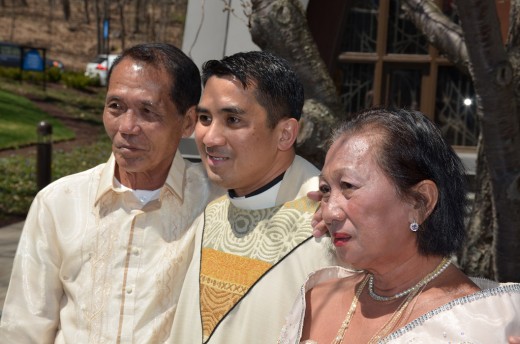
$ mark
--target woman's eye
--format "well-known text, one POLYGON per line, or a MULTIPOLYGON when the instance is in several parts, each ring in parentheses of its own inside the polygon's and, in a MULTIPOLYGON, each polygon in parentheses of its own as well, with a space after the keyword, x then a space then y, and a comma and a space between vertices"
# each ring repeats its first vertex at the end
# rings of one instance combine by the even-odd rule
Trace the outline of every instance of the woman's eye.
POLYGON ((354 185, 348 182, 342 182, 340 183, 341 189, 350 189, 354 188, 354 185))
POLYGON ((326 193, 330 192, 330 188, 329 186, 324 184, 319 186, 319 190, 322 194, 326 194, 326 193))

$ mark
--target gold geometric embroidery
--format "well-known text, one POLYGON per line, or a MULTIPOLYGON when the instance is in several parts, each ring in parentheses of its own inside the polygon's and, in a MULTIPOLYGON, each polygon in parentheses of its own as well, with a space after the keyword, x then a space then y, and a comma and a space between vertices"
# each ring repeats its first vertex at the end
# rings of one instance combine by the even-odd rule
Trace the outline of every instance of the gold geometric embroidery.
POLYGON ((210 336, 224 316, 239 302, 253 285, 276 264, 283 259, 296 247, 312 236, 311 219, 319 204, 305 197, 271 208, 255 210, 248 210, 240 209, 231 204, 227 197, 222 197, 208 204, 205 211, 205 221, 201 257, 200 290, 201 313, 204 337, 204 342, 210 336))
POLYGON ((210 249, 202 249, 202 258, 200 282, 200 291, 201 313, 204 338, 207 338, 212 332, 217 324, 224 316, 238 301, 257 280, 271 267, 271 264, 260 261, 221 252, 210 249))

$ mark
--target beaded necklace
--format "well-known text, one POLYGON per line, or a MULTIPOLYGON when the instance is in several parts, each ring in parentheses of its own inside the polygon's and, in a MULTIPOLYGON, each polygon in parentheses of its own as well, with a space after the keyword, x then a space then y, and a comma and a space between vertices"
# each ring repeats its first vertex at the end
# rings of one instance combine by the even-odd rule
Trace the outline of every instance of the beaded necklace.
POLYGON ((424 278, 415 285, 402 292, 396 294, 392 296, 381 296, 375 293, 374 288, 374 278, 372 274, 369 275, 368 288, 369 294, 374 300, 383 302, 397 299, 409 294, 413 291, 417 290, 424 286, 434 279, 444 271, 451 263, 450 258, 444 258, 436 268, 424 278))
POLYGON ((394 300, 403 296, 408 295, 384 326, 372 337, 369 343, 374 343, 385 336, 398 323, 411 301, 424 289, 427 284, 442 273, 451 263, 450 258, 444 258, 438 266, 430 273, 423 278, 419 283, 403 292, 402 292, 390 297, 385 297, 377 295, 373 290, 373 283, 370 288, 370 280, 373 279, 373 275, 367 273, 367 275, 357 289, 352 302, 344 320, 341 325, 336 336, 330 344, 340 344, 343 340, 346 331, 357 307, 360 295, 368 281, 369 286, 368 288, 369 294, 374 300, 381 301, 385 301, 394 300))

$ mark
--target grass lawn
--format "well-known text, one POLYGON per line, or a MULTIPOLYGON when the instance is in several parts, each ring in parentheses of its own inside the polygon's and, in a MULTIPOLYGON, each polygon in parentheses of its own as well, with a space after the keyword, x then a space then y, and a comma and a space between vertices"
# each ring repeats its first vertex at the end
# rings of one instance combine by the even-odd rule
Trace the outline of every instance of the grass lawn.
MULTIPOLYGON (((36 128, 38 123, 43 120, 49 121, 53 126, 53 141, 70 139, 74 137, 74 132, 52 117, 39 109, 26 97, 53 104, 60 108, 67 117, 77 120, 88 122, 94 125, 102 125, 102 114, 105 90, 100 88, 81 91, 59 85, 48 85, 47 90, 43 91, 41 85, 37 85, 27 82, 23 83, 0 77, 0 148, 20 147, 36 142, 37 138, 36 128)), ((24 217, 37 191, 36 178, 36 156, 35 151, 30 154, 22 154, 0 158, 0 223, 7 222, 14 217, 24 217)), ((78 147, 66 152, 53 148, 52 169, 52 180, 87 169, 107 160, 111 151, 110 141, 106 135, 102 134, 93 144, 78 147)))
POLYGON ((71 139, 75 136, 73 131, 65 127, 58 121, 40 110, 27 99, 17 95, 0 90, 0 149, 10 148, 14 148, 31 144, 36 143, 38 139, 37 134, 37 126, 39 122, 46 121, 52 124, 53 130, 52 139, 56 141, 71 139))

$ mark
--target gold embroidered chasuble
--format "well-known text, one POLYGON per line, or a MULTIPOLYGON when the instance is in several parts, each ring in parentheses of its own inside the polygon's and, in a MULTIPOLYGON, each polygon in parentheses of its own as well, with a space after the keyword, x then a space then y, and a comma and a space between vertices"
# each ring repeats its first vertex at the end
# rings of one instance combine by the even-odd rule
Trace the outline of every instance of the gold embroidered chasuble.
POLYGON ((201 254, 200 287, 200 303, 204 342, 208 339, 221 321, 271 268, 284 259, 291 251, 310 238, 312 230, 310 224, 312 216, 319 204, 304 197, 270 208, 255 210, 248 210, 235 207, 225 195, 209 204, 205 212, 205 221, 201 254))

